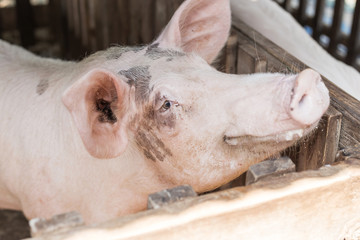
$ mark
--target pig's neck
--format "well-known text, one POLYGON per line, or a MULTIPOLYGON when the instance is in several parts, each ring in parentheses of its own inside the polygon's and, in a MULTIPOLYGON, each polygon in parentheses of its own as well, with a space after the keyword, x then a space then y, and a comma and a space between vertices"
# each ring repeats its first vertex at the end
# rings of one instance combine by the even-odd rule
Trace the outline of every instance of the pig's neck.
MULTIPOLYGON (((129 143, 126 151, 120 156, 114 159, 91 159, 84 151, 84 157, 73 170, 75 175, 78 172, 82 172, 83 174, 78 181, 88 185, 89 174, 92 178, 92 189, 88 192, 88 196, 80 196, 79 200, 85 197, 91 199, 88 204, 88 208, 97 208, 105 209, 115 209, 125 204, 129 204, 124 208, 120 209, 114 217, 140 211, 146 209, 148 195, 164 189, 174 187, 172 183, 164 181, 157 169, 155 163, 151 160, 144 158, 143 153, 139 150, 130 133, 129 134, 129 143), (99 203, 104 204, 100 208, 99 203)), ((87 219, 93 219, 94 221, 103 220, 92 216, 83 216, 87 219)))

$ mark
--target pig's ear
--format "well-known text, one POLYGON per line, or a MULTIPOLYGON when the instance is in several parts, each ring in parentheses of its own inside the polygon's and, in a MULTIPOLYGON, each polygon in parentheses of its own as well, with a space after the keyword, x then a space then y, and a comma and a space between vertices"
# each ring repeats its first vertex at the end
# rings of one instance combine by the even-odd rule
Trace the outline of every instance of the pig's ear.
POLYGON ((82 77, 65 91, 62 97, 62 101, 70 112, 84 144, 88 152, 93 156, 97 158, 112 158, 120 155, 126 148, 128 141, 126 130, 126 124, 128 116, 129 98, 129 87, 127 83, 122 80, 120 76, 116 76, 113 74, 104 70, 93 70, 82 77))
POLYGON ((225 43, 228 37, 231 24, 231 16, 229 0, 186 0, 178 9, 162 33, 154 43, 159 43, 159 46, 165 48, 180 48, 186 52, 194 52, 203 57, 209 64, 214 60, 225 43))

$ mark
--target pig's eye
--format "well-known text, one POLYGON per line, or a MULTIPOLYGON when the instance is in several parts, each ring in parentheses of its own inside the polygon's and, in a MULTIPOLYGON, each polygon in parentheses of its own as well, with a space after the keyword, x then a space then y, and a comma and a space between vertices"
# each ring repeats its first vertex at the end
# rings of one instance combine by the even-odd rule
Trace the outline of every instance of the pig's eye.
POLYGON ((168 100, 166 100, 163 104, 160 110, 163 112, 164 112, 171 108, 172 104, 172 102, 168 100))

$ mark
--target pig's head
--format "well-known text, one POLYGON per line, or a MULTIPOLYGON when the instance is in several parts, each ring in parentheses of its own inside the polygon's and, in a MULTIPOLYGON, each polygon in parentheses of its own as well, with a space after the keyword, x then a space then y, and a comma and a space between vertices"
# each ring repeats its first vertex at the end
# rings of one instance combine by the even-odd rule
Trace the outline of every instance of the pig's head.
POLYGON ((197 191, 205 191, 216 187, 238 176, 251 165, 286 148, 315 128, 320 118, 329 105, 328 92, 319 75, 311 70, 306 70, 297 75, 267 74, 239 75, 229 75, 217 71, 209 65, 215 58, 227 39, 230 27, 230 15, 229 2, 225 0, 188 0, 183 3, 158 39, 152 45, 135 48, 112 48, 85 61, 91 70, 85 72, 64 94, 63 101, 71 113, 87 151, 96 158, 120 158, 125 151, 139 151, 144 161, 151 165, 162 179, 174 185, 189 183, 197 191))

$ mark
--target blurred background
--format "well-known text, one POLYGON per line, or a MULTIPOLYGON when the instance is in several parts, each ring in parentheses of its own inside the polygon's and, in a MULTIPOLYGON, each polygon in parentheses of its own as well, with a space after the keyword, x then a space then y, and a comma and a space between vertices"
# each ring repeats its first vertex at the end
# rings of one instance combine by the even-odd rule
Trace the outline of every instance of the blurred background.
POLYGON ((360 68, 360 31, 359 27, 360 15, 360 0, 278 0, 274 0, 277 2, 287 11, 291 13, 297 20, 316 41, 332 55, 336 58, 348 64, 354 66, 359 72, 360 68))
MULTIPOLYGON (((78 60, 98 50, 106 48, 114 44, 125 45, 132 45, 148 43, 154 39, 164 27, 183 0, 53 0, 0 0, 0 37, 5 40, 22 46, 40 55, 65 59, 78 60)), ((281 6, 295 17, 299 23, 303 25, 307 32, 325 48, 333 56, 360 70, 360 32, 359 28, 360 0, 274 0, 281 6)))
POLYGON ((31 51, 44 56, 57 57, 67 59, 78 60, 98 50, 103 49, 115 44, 122 45, 134 45, 148 43, 152 41, 164 27, 183 0, 69 0, 0 0, 0 34, 2 39, 23 46, 31 51))

